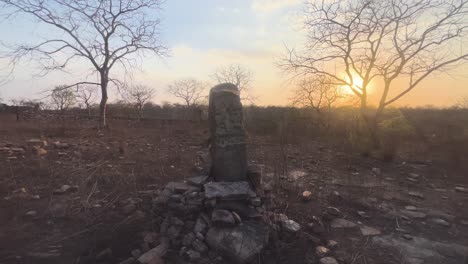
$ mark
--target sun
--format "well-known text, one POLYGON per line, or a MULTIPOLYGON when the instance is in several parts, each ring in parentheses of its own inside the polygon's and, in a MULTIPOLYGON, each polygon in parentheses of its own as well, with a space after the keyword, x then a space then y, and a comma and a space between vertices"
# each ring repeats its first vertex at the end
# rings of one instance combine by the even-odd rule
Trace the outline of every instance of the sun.
MULTIPOLYGON (((352 87, 356 90, 360 91, 363 85, 363 79, 358 75, 353 73, 352 78, 353 83, 352 87)), ((344 85, 342 91, 345 95, 353 95, 354 93, 350 86, 348 85, 344 85)), ((350 78, 348 77, 346 77, 347 82, 350 82, 350 78)))

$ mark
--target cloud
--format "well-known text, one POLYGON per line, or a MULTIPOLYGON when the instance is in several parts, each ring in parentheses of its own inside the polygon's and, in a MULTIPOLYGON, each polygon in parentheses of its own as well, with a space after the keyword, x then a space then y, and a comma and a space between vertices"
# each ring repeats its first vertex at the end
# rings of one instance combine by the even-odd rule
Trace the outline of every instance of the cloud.
POLYGON ((293 6, 301 3, 303 1, 301 0, 252 0, 251 4, 251 8, 255 11, 265 13, 270 13, 286 7, 293 6))

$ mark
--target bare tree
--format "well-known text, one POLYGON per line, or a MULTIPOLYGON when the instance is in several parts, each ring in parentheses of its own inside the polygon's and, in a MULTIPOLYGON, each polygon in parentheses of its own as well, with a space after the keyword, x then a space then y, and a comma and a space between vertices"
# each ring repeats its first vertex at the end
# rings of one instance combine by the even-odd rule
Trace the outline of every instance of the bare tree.
POLYGON ((90 119, 91 115, 91 107, 94 102, 96 94, 96 90, 95 87, 89 86, 84 86, 82 87, 78 86, 77 89, 76 94, 76 98, 79 102, 79 104, 87 110, 88 116, 90 119))
POLYGON ((70 84, 61 88, 65 89, 80 84, 98 85, 101 91, 100 112, 101 125, 106 127, 106 110, 109 82, 118 82, 110 74, 116 66, 126 71, 138 66, 139 56, 149 53, 164 57, 167 53, 167 49, 160 41, 158 12, 163 0, 49 0, 0 0, 0 7, 12 14, 28 14, 39 22, 48 26, 56 32, 50 36, 44 36, 45 40, 36 44, 15 46, 9 54, 12 66, 16 64, 23 58, 28 57, 38 62, 41 69, 40 74, 45 74, 55 70, 64 70, 73 62, 80 60, 87 62, 93 71, 99 75, 99 80, 95 81, 84 80, 76 84, 70 84))
POLYGON ((322 76, 315 76, 313 77, 307 77, 300 80, 299 81, 295 90, 294 95, 291 99, 293 105, 311 108, 315 110, 320 115, 325 108, 327 112, 330 112, 332 107, 339 99, 343 97, 343 94, 339 86, 334 85, 328 77, 322 76))
POLYGON ((345 1, 334 0, 332 1, 308 1, 305 10, 306 17, 305 24, 308 40, 304 48, 300 50, 288 49, 287 55, 278 65, 284 69, 297 75, 321 74, 330 77, 335 84, 348 87, 360 100, 361 113, 368 126, 375 144, 379 145, 377 136, 378 122, 385 108, 407 94, 435 73, 448 70, 468 59, 468 50, 463 50, 460 43, 467 38, 468 12, 468 0, 399 0, 385 1, 367 0, 345 1), (376 111, 371 111, 368 102, 369 88, 374 86, 380 96, 376 111), (399 80, 398 86, 394 83, 399 80))
POLYGON ((69 89, 64 89, 64 86, 56 86, 52 91, 50 96, 52 105, 53 105, 55 109, 60 111, 62 112, 68 109, 75 104, 75 94, 69 89))
POLYGON ((147 86, 141 85, 137 85, 133 86, 125 86, 122 90, 122 95, 125 101, 133 106, 134 106, 138 113, 138 118, 141 119, 143 115, 143 109, 144 105, 148 102, 154 97, 155 93, 154 89, 151 88, 147 86))
POLYGON ((252 102, 256 99, 250 94, 250 87, 252 80, 252 72, 247 68, 241 65, 237 64, 232 64, 225 66, 221 67, 216 70, 212 77, 216 82, 221 83, 230 83, 234 84, 238 87, 240 94, 241 100, 246 101, 252 102))
POLYGON ((194 79, 180 79, 182 80, 177 80, 170 84, 168 88, 168 93, 180 99, 184 100, 187 107, 197 104, 203 98, 206 86, 204 82, 194 79))

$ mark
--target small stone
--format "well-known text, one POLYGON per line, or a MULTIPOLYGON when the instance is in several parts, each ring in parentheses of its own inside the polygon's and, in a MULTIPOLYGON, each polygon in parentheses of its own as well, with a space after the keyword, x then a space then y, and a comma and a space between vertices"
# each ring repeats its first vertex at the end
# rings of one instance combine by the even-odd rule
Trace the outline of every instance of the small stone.
POLYGON ((304 191, 302 194, 302 200, 305 201, 310 201, 310 200, 312 197, 312 193, 309 191, 304 191))
POLYGON ((407 193, 409 194, 407 195, 412 196, 420 199, 424 199, 424 195, 420 192, 415 191, 411 191, 407 193))
POLYGON ((78 190, 78 186, 72 186, 68 185, 64 184, 66 185, 62 185, 60 188, 53 191, 53 194, 63 194, 67 192, 76 191, 78 190))
POLYGON ((33 210, 26 212, 26 214, 24 215, 28 216, 33 217, 37 216, 37 211, 33 210))
POLYGON ((201 257, 200 253, 196 251, 191 249, 192 250, 188 250, 186 253, 188 257, 191 261, 196 261, 200 259, 201 257))
POLYGON ((283 229, 284 230, 291 233, 295 233, 299 231, 301 227, 298 223, 294 221, 289 219, 290 220, 287 220, 281 221, 281 225, 283 229))
POLYGON ((53 146, 58 149, 65 149, 69 148, 69 144, 65 143, 62 143, 58 141, 57 141, 53 143, 53 146))
POLYGON ((317 246, 315 250, 316 255, 321 258, 322 257, 326 256, 330 251, 328 248, 321 246, 317 246))
POLYGON ((205 233, 208 227, 208 224, 204 218, 200 216, 200 217, 197 218, 194 228, 194 233, 205 233))
POLYGON ((376 175, 380 175, 381 173, 381 169, 379 168, 374 168, 376 167, 372 168, 372 172, 376 175))
POLYGON ((236 222, 236 223, 240 224, 242 222, 242 218, 234 211, 231 212, 236 222))
POLYGON ((187 183, 194 186, 200 187, 207 182, 208 178, 208 176, 203 175, 205 176, 200 176, 194 177, 187 179, 187 183))
POLYGON ((365 226, 361 227, 360 229, 363 236, 372 236, 379 235, 382 233, 379 230, 371 227, 365 226))
POLYGON ((418 179, 413 178, 409 177, 407 177, 406 180, 413 183, 418 183, 419 182, 418 179))
POLYGON ((321 258, 319 262, 319 264, 338 264, 337 260, 335 258, 331 257, 324 257, 326 258, 321 258))
POLYGON ((450 223, 442 219, 438 219, 439 218, 435 219, 431 219, 431 222, 445 227, 450 227, 450 223))
POLYGON ((227 210, 214 210, 212 214, 211 220, 213 224, 213 225, 220 226, 228 227, 231 226, 235 226, 236 222, 233 215, 227 210))
POLYGON ((460 223, 463 225, 468 226, 468 220, 460 220, 460 223))
POLYGON ((192 246, 194 249, 195 250, 201 253, 203 253, 209 250, 208 249, 208 248, 206 244, 200 240, 199 239, 195 239, 195 241, 193 241, 192 246))
POLYGON ((420 175, 416 173, 409 173, 409 177, 414 178, 419 178, 420 175))
POLYGON ((38 156, 42 156, 47 154, 47 151, 39 146, 33 146, 33 148, 32 149, 34 154, 38 156))
POLYGON ((458 192, 468 193, 468 188, 460 187, 455 187, 455 191, 458 192))
POLYGON ((204 241, 205 238, 203 234, 201 233, 196 233, 195 235, 197 239, 202 240, 200 241, 204 241))
POLYGON ((356 224, 348 220, 340 218, 335 218, 337 219, 333 219, 330 225, 331 225, 332 228, 353 228, 357 226, 356 224))
POLYGON ((405 209, 409 211, 416 211, 417 209, 417 207, 409 205, 410 206, 405 206, 405 209))
POLYGON ((262 202, 261 204, 261 199, 258 197, 256 197, 250 200, 252 205, 255 206, 261 206, 262 202))
POLYGON ((338 242, 334 240, 328 240, 327 245, 327 247, 332 248, 334 248, 338 246, 338 242))
POLYGON ((412 240, 413 238, 411 235, 407 234, 403 234, 402 237, 407 240, 412 240))
POLYGON ((341 216, 342 215, 341 212, 338 208, 334 207, 327 207, 326 209, 326 213, 332 216, 337 217, 341 216))
POLYGON ((145 253, 138 258, 138 261, 143 264, 148 264, 155 259, 161 258, 164 257, 167 252, 169 245, 168 241, 164 238, 161 243, 161 244, 145 253))
POLYGON ((411 218, 418 219, 422 219, 426 218, 426 214, 422 213, 423 212, 412 211, 404 210, 400 210, 400 213, 404 216, 411 218))
POLYGON ((367 215, 366 212, 362 211, 357 211, 357 213, 360 217, 368 219, 369 218, 371 217, 367 215))

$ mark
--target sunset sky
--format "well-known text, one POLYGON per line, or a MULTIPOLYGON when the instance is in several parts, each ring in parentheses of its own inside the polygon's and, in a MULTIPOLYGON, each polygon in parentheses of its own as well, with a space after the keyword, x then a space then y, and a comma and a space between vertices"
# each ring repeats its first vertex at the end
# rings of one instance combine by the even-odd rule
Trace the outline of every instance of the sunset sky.
MULTIPOLYGON (((261 105, 288 105, 292 89, 290 78, 278 69, 274 64, 285 53, 285 46, 298 47, 302 45, 305 33, 300 30, 301 13, 303 6, 303 0, 205 0, 201 1, 183 0, 167 0, 162 11, 162 36, 164 41, 171 50, 171 56, 163 60, 153 57, 143 59, 142 69, 134 72, 134 81, 156 88, 157 94, 153 102, 159 103, 163 101, 180 102, 166 93, 167 85, 174 80, 188 77, 209 81, 212 74, 217 67, 234 63, 250 68, 253 73, 252 93, 259 99, 254 103, 261 105)), ((468 97, 468 67, 465 66, 449 74, 440 74, 428 79, 396 104, 400 105, 426 105, 445 106, 453 104, 462 97, 468 97)), ((71 83, 78 80, 87 73, 87 64, 76 65, 70 73, 56 73, 43 77, 32 77, 34 69, 24 62, 14 73, 14 79, 0 87, 0 97, 7 100, 13 98, 38 98, 42 96, 40 92, 56 85, 71 83)), ((0 25, 0 32, 3 42, 7 43, 40 41, 42 36, 48 32, 48 27, 34 23, 28 18, 19 18, 13 21, 3 21, 0 25)), ((116 100, 118 95, 114 90, 110 97, 111 102, 116 100)), ((0 60, 4 67, 6 62, 0 60)))

